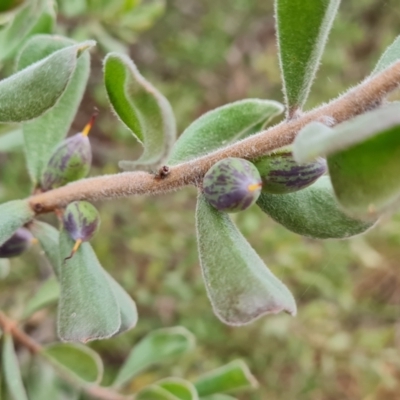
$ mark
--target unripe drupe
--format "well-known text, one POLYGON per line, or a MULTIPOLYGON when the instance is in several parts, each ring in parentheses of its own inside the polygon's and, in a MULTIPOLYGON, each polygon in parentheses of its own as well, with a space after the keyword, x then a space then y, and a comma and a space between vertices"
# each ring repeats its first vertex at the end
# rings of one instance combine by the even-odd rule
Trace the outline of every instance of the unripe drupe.
POLYGON ((85 127, 82 132, 76 134, 66 139, 56 147, 44 171, 41 181, 41 190, 46 191, 66 185, 67 183, 81 179, 88 175, 92 161, 92 151, 88 135, 97 115, 96 111, 92 116, 89 122, 85 127))
POLYGON ((304 189, 313 183, 327 171, 326 162, 322 157, 314 161, 302 164, 298 164, 294 159, 291 151, 286 148, 267 155, 254 161, 254 163, 260 173, 262 179, 263 185, 262 191, 267 193, 276 194, 282 194, 289 193, 304 189))
POLYGON ((35 242, 35 240, 29 230, 25 228, 19 228, 7 241, 0 246, 0 258, 7 258, 16 257, 20 255, 29 248, 31 244, 35 242))
POLYGON ((94 236, 98 229, 100 224, 100 217, 98 211, 91 203, 84 201, 76 201, 69 204, 65 210, 63 217, 63 223, 65 229, 73 240, 75 240, 75 244, 69 257, 70 258, 74 255, 79 248, 82 242, 89 241, 94 236))
POLYGON ((261 192, 261 186, 262 184, 260 175, 256 167, 250 162, 246 160, 238 158, 226 158, 214 164, 204 176, 203 187, 204 194, 209 203, 217 209, 221 211, 233 213, 245 210, 256 202, 261 192))

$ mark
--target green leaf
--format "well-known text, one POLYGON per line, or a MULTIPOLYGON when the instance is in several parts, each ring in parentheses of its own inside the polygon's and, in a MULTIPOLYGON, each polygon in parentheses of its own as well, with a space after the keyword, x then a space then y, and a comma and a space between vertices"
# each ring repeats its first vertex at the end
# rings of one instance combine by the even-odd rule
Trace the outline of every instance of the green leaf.
POLYGON ((400 164, 400 117, 399 124, 382 132, 377 136, 350 148, 332 155, 328 157, 328 165, 332 183, 337 199, 346 212, 351 216, 366 219, 375 219, 383 213, 394 210, 400 204, 400 182, 399 178, 400 164))
POLYGON ((24 143, 23 134, 21 129, 14 129, 10 131, 5 133, 0 136, 0 153, 2 152, 9 153, 7 152, 12 152, 18 150, 23 147, 24 143))
POLYGON ((332 184, 337 198, 346 213, 356 218, 373 219, 385 212, 393 209, 400 200, 400 184, 397 174, 400 168, 400 106, 396 102, 364 114, 338 125, 333 129, 326 128, 322 134, 314 132, 306 127, 299 134, 294 143, 294 156, 301 161, 321 155, 328 155, 328 163, 332 184))
POLYGON ((30 206, 28 200, 14 200, 1 204, 0 205, 0 246, 6 241, 13 235, 15 231, 29 221, 34 217, 34 213, 30 206))
POLYGON ((231 396, 224 394, 212 394, 214 395, 203 397, 201 397, 201 400, 239 400, 231 396))
POLYGON ((283 81, 283 88, 289 117, 293 117, 297 109, 301 109, 306 101, 320 61, 331 27, 341 0, 314 0, 310 1, 298 0, 275 0, 275 8, 280 62, 283 81))
POLYGON ((49 260, 54 272, 58 279, 60 279, 61 270, 59 250, 59 233, 57 229, 50 225, 46 223, 39 221, 35 220, 30 224, 29 228, 33 235, 39 242, 46 256, 49 260))
MULTIPOLYGON (((8 275, 10 271, 10 263, 9 259, 4 258, 0 258, 0 280, 5 279, 8 275)), ((0 336, 1 338, 1 334, 0 336)))
POLYGON ((60 260, 62 260, 60 279, 61 290, 58 313, 58 334, 63 341, 76 341, 87 342, 91 340, 108 338, 118 332, 121 324, 120 310, 111 286, 90 244, 84 242, 72 258, 64 260, 69 256, 74 245, 74 241, 69 236, 64 229, 60 235, 60 260))
POLYGON ((228 215, 217 210, 210 205, 201 194, 198 200, 196 218, 199 255, 205 284, 214 312, 221 321, 230 325, 241 325, 249 323, 265 314, 286 311, 292 315, 296 315, 296 306, 294 298, 286 286, 272 274, 258 255, 234 225, 228 215))
POLYGON ((283 195, 278 195, 262 193, 257 203, 259 207, 273 219, 292 232, 308 237, 320 239, 328 239, 332 238, 337 239, 347 238, 364 232, 374 225, 373 223, 354 219, 345 214, 341 209, 335 198, 331 182, 328 176, 323 176, 312 185, 300 191, 283 195))
POLYGON ((59 384, 59 380, 53 367, 38 357, 35 357, 30 365, 27 386, 28 395, 30 400, 41 400, 46 399, 57 400, 61 400, 59 384))
MULTIPOLYGON (((78 60, 74 71, 65 91, 61 96, 56 105, 48 112, 34 120, 23 124, 23 130, 25 142, 25 149, 29 171, 32 179, 35 183, 39 182, 43 172, 52 154, 54 148, 66 135, 81 102, 86 86, 89 75, 90 67, 90 57, 89 52, 85 52, 78 60)), ((59 50, 75 44, 72 40, 60 36, 52 35, 37 35, 27 42, 19 54, 18 64, 18 70, 25 68, 59 50)))
POLYGON ((227 146, 227 145, 253 133, 253 128, 263 126, 276 116, 282 113, 285 108, 279 103, 271 100, 247 99, 231 103, 207 112, 195 121, 184 131, 175 144, 168 160, 168 165, 175 165, 206 154, 221 147, 227 146))
POLYGON ((135 399, 136 400, 179 400, 179 398, 175 396, 166 390, 160 387, 155 385, 151 385, 151 386, 146 387, 136 394, 135 399))
POLYGON ((56 17, 54 7, 55 9, 55 3, 51 0, 31 0, 26 2, 26 5, 20 8, 13 18, 0 32, 0 60, 5 60, 13 57, 24 42, 32 35, 40 33, 51 33, 56 17))
POLYGON ((99 355, 94 351, 88 347, 77 343, 55 343, 50 345, 45 346, 43 350, 40 354, 53 364, 58 369, 68 375, 72 376, 74 380, 78 380, 82 382, 95 384, 101 381, 103 373, 103 365, 99 355))
POLYGON ((122 162, 122 169, 136 169, 143 165, 149 168, 158 166, 165 160, 176 137, 176 125, 174 115, 168 100, 141 75, 133 62, 126 55, 115 53, 109 53, 105 59, 104 64, 104 82, 112 109, 122 122, 128 127, 139 142, 143 144, 144 151, 140 158, 133 162, 122 162))
POLYGON ((392 64, 400 60, 400 37, 399 35, 389 47, 388 47, 379 60, 372 73, 371 76, 376 74, 382 71, 388 67, 392 64))
POLYGON ((104 271, 112 290, 114 294, 119 307, 120 312, 121 322, 120 327, 117 333, 118 334, 122 333, 131 329, 135 327, 137 323, 138 319, 137 309, 135 303, 129 295, 115 279, 105 271, 104 271))
POLYGON ((9 333, 5 333, 3 339, 2 364, 3 369, 3 373, 8 392, 13 400, 28 400, 28 399, 22 380, 17 358, 15 353, 13 341, 12 337, 9 333))
POLYGON ((303 162, 310 161, 319 156, 327 156, 352 147, 395 127, 400 124, 400 103, 394 102, 377 109, 361 115, 340 124, 333 128, 329 128, 319 123, 313 123, 308 125, 300 131, 295 140, 293 146, 293 155, 298 162, 303 162))
POLYGON ((216 369, 205 374, 198 378, 195 383, 195 386, 200 396, 208 396, 217 393, 230 392, 242 389, 254 389, 258 387, 258 383, 254 376, 253 376, 245 363, 241 360, 235 360, 224 366, 216 369))
POLYGON ((55 277, 51 277, 41 285, 39 289, 27 303, 22 318, 25 319, 29 317, 34 313, 39 310, 51 304, 54 304, 58 300, 60 293, 60 287, 58 282, 55 277))
POLYGON ((112 386, 119 387, 125 384, 140 372, 155 364, 161 363, 175 359, 193 349, 195 343, 195 339, 192 333, 182 327, 173 327, 153 331, 142 339, 132 350, 118 373, 112 386))
POLYGON ((29 120, 38 117, 54 106, 66 89, 76 67, 78 57, 87 49, 94 45, 93 41, 82 42, 82 43, 59 50, 38 62, 7 78, 0 81, 0 122, 20 122, 29 120))
POLYGON ((196 389, 192 383, 186 380, 179 378, 168 378, 161 380, 154 384, 164 389, 181 400, 198 400, 199 398, 196 389))

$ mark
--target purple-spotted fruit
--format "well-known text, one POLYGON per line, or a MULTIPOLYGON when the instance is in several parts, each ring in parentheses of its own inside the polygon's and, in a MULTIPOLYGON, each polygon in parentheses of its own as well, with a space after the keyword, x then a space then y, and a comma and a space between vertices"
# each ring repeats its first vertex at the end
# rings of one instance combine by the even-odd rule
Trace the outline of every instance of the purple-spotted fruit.
POLYGON ((0 246, 0 258, 9 258, 16 257, 20 255, 29 248, 31 244, 35 242, 35 240, 29 230, 25 228, 19 228, 9 239, 0 246))
POLYGON ((322 157, 310 162, 299 164, 294 159, 290 148, 284 148, 253 161, 261 176, 263 184, 262 191, 271 194, 282 194, 289 193, 304 189, 313 183, 325 173, 327 169, 326 162, 322 157))
POLYGON ((220 211, 231 213, 242 211, 248 208, 256 202, 261 192, 262 181, 259 173, 256 167, 250 162, 246 160, 238 158, 226 158, 213 165, 204 176, 203 185, 203 192, 205 197, 211 205, 220 211))
POLYGON ((88 124, 84 127, 83 131, 76 134, 66 139, 56 147, 43 173, 41 181, 41 190, 46 191, 66 185, 67 183, 81 179, 88 175, 92 161, 92 151, 88 135, 94 123, 98 113, 96 111, 92 116, 88 124))
POLYGON ((100 224, 100 217, 96 208, 90 203, 86 201, 76 201, 69 204, 65 210, 63 217, 63 224, 66 231, 75 242, 74 246, 70 255, 67 259, 71 258, 79 248, 82 243, 90 240, 97 232, 100 224))

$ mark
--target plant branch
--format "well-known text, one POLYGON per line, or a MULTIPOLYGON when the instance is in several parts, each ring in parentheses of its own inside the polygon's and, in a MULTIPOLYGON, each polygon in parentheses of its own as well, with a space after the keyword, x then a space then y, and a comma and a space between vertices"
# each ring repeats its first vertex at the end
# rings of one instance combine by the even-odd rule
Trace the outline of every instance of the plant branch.
POLYGON ((58 369, 56 364, 43 355, 43 347, 19 328, 17 322, 7 317, 0 309, 0 326, 5 333, 10 333, 14 339, 29 350, 33 354, 41 356, 47 361, 50 362, 59 375, 65 380, 72 385, 83 391, 91 397, 102 400, 132 400, 134 396, 124 396, 108 388, 92 384, 82 384, 69 376, 66 376, 64 371, 59 368, 58 369))
POLYGON ((300 130, 312 121, 319 121, 324 122, 328 117, 335 125, 379 106, 385 97, 400 85, 400 61, 393 64, 382 72, 367 78, 357 86, 330 102, 303 114, 297 118, 283 122, 266 130, 204 156, 170 168, 170 172, 164 179, 159 176, 141 171, 135 172, 127 172, 84 179, 54 190, 32 196, 29 200, 31 208, 38 214, 52 211, 57 208, 64 207, 72 201, 81 200, 93 201, 139 195, 152 195, 164 193, 176 190, 188 185, 197 185, 201 182, 204 175, 213 164, 227 157, 238 157, 251 160, 264 155, 280 147, 291 144, 300 130))

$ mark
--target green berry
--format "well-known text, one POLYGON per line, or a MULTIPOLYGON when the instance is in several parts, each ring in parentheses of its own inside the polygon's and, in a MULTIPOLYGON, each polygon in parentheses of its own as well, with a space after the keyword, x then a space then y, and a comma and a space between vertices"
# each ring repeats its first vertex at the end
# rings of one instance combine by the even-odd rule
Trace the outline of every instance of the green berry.
POLYGON ((326 162, 323 158, 319 158, 315 161, 299 164, 294 159, 292 153, 289 149, 283 149, 256 160, 254 163, 258 170, 261 176, 263 184, 262 191, 266 193, 279 194, 291 193, 305 188, 313 183, 327 171, 326 162))
POLYGON ((250 162, 246 160, 238 158, 227 158, 218 162, 211 167, 204 177, 203 184, 203 191, 205 196, 209 203, 217 209, 221 211, 233 213, 245 210, 256 202, 261 192, 261 177, 256 167, 250 162))
POLYGON ((7 241, 0 246, 0 258, 7 258, 16 257, 20 255, 29 248, 33 241, 33 237, 29 230, 23 228, 19 228, 7 241))

